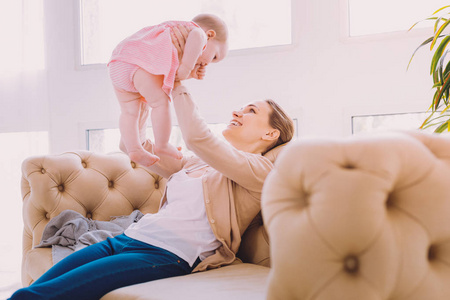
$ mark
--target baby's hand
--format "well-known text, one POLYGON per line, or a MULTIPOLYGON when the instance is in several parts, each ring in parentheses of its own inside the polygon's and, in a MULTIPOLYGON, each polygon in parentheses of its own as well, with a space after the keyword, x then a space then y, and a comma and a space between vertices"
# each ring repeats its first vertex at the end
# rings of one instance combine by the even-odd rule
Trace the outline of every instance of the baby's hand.
POLYGON ((191 70, 190 78, 194 78, 198 80, 203 80, 205 76, 206 72, 206 66, 202 65, 196 65, 192 71, 191 70))
POLYGON ((197 74, 197 79, 199 80, 203 80, 206 74, 206 66, 202 65, 197 69, 196 76, 197 74))

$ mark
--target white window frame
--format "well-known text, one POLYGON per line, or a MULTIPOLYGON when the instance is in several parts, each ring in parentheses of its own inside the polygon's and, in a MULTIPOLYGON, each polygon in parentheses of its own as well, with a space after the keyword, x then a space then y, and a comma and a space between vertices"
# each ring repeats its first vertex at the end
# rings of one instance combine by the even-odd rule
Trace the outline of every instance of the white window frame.
MULTIPOLYGON (((295 17, 295 12, 300 5, 299 1, 291 0, 291 44, 270 46, 231 50, 230 50, 227 57, 242 56, 252 56, 262 54, 284 52, 292 51, 298 46, 299 40, 298 20, 295 17)), ((82 20, 81 11, 81 0, 74 1, 75 23, 75 35, 76 39, 75 44, 75 68, 77 71, 106 69, 106 64, 102 63, 83 65, 82 62, 82 37, 81 24, 82 20)))
MULTIPOLYGON (((396 31, 381 33, 357 36, 350 36, 350 29, 349 0, 339 0, 339 9, 340 13, 339 20, 339 41, 344 44, 362 44, 366 43, 371 42, 408 39, 413 38, 420 38, 427 39, 430 35, 430 27, 433 26, 422 28, 414 28, 414 30, 409 31, 396 31)), ((424 18, 428 17, 424 14, 424 18)))
MULTIPOLYGON (((78 137, 80 148, 86 150, 91 151, 93 150, 89 150, 89 138, 88 131, 91 130, 116 129, 118 129, 118 122, 112 121, 106 121, 102 122, 87 122, 78 124, 78 137)), ((292 117, 294 124, 294 135, 292 140, 296 140, 299 136, 299 124, 298 117, 292 117)), ((205 121, 209 124, 227 124, 229 120, 225 120, 217 118, 209 118, 205 121)), ((178 122, 173 122, 172 126, 178 126, 178 122)), ((152 125, 149 122, 148 126, 152 125)), ((119 143, 119 141, 116 142, 119 143)))
MULTIPOLYGON (((372 105, 350 106, 345 107, 343 111, 344 133, 347 136, 353 135, 353 118, 356 117, 384 115, 407 114, 412 113, 424 113, 424 107, 422 102, 410 102, 406 108, 403 104, 381 105, 372 105)), ((416 127, 419 128, 420 124, 416 127)))

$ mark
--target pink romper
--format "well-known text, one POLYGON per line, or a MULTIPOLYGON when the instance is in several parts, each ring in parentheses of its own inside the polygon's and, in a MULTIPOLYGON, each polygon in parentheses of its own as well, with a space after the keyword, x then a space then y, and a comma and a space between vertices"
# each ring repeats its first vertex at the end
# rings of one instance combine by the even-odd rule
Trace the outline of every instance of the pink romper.
POLYGON ((171 35, 171 28, 180 24, 188 28, 199 27, 197 24, 191 21, 168 21, 158 25, 146 27, 128 37, 118 44, 113 51, 112 56, 108 64, 110 76, 113 84, 117 89, 133 92, 138 92, 134 86, 133 81, 133 76, 140 67, 149 73, 156 75, 164 75, 164 79, 162 89, 171 99, 171 91, 173 88, 176 72, 179 66, 178 53, 172 42, 171 35))

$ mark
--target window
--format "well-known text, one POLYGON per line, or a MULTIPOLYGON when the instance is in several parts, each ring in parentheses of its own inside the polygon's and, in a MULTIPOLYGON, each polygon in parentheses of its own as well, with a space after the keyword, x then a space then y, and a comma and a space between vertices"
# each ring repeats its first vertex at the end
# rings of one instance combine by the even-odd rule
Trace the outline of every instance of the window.
MULTIPOLYGON (((120 133, 119 129, 89 129, 86 131, 87 137, 87 149, 94 152, 105 153, 120 151, 119 149, 120 133)), ((189 153, 183 140, 181 132, 178 126, 173 126, 172 129, 170 140, 169 142, 173 145, 181 146, 183 154, 189 153)), ((210 129, 214 134, 220 138, 224 139, 221 133, 226 128, 227 124, 223 123, 218 123, 216 124, 210 124, 208 125, 210 129)), ((154 140, 153 132, 151 127, 147 128, 146 136, 152 140, 154 140)))
POLYGON ((26 132, 0 133, 0 143, 3 147, 0 148, 0 187, 2 200, 0 206, 3 213, 0 219, 0 228, 8 230, 2 230, 2 238, 0 242, 0 299, 5 299, 10 296, 16 290, 21 287, 21 271, 23 223, 22 218, 22 200, 20 188, 21 176, 21 165, 24 159, 33 155, 48 154, 48 132, 26 132))
MULTIPOLYGON (((438 9, 450 3, 446 0, 429 0, 425 1, 421 0, 380 0, 376 1, 370 0, 348 0, 349 26, 349 36, 358 36, 399 31, 406 31, 416 22, 424 19, 432 14, 438 9)), ((432 27, 434 22, 424 22, 417 25, 420 27, 432 27)))
MULTIPOLYGON (((87 150, 100 153, 107 153, 119 151, 120 132, 118 128, 112 128, 106 129, 101 128, 97 129, 86 129, 87 150)), ((183 154, 187 154, 191 153, 187 149, 178 126, 173 126, 172 128, 171 137, 169 142, 173 145, 181 146, 183 154)), ((219 138, 225 141, 222 132, 228 124, 224 123, 211 123, 207 125, 211 131, 219 138)), ((155 140, 151 126, 147 128, 146 136, 152 140, 155 140)), ((298 125, 298 119, 293 119, 295 130, 293 140, 297 139, 298 131, 297 129, 298 125)))
MULTIPOLYGON (((418 129, 429 115, 429 112, 419 112, 415 113, 409 113, 387 114, 370 115, 360 116, 352 116, 352 133, 355 134, 373 132, 377 131, 400 130, 409 130, 418 129)), ((428 128, 427 131, 433 131, 434 128, 428 128)))
POLYGON ((107 63, 115 46, 126 37, 144 27, 160 23, 169 20, 190 20, 199 13, 213 13, 223 18, 229 27, 230 39, 230 50, 291 44, 291 0, 248 0, 244 1, 236 0, 192 0, 188 1, 180 0, 168 0, 164 1, 148 0, 80 0, 81 61, 81 65, 107 63))
POLYGON ((23 0, 19 1, 14 1, 2 2, 0 12, 0 33, 4 42, 0 50, 0 77, 11 77, 21 71, 40 70, 44 69, 44 45, 43 10, 43 0, 23 0))

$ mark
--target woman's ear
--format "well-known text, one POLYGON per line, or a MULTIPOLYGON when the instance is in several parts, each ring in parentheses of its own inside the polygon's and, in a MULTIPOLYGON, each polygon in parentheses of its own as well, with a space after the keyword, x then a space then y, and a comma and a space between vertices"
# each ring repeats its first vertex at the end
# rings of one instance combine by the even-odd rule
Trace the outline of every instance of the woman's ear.
POLYGON ((210 29, 211 30, 207 30, 206 33, 208 40, 211 38, 214 38, 216 36, 216 32, 214 30, 210 29))
POLYGON ((277 129, 272 129, 268 131, 267 131, 262 138, 264 140, 270 141, 274 141, 278 139, 280 135, 280 131, 277 129))

